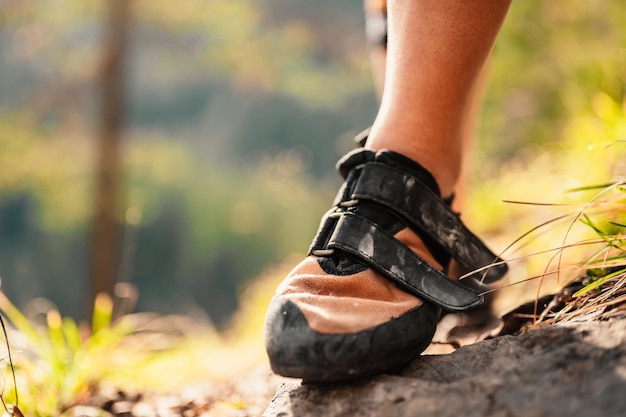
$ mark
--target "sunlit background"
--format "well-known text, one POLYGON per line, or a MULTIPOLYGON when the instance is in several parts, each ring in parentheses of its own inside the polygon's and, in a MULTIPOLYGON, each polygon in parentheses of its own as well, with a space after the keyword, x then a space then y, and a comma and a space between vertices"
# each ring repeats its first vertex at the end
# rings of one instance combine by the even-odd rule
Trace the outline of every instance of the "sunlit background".
MULTIPOLYGON (((271 267, 306 251, 321 214, 326 210, 340 181, 334 170, 335 160, 353 146, 351 137, 372 122, 377 105, 365 44, 361 0, 228 0, 190 0, 181 2, 129 1, 129 17, 116 20, 109 17, 115 2, 84 0, 0 0, 0 274, 3 292, 22 310, 36 314, 45 297, 65 315, 85 318, 93 301, 94 230, 101 146, 119 132, 118 166, 110 166, 120 178, 115 207, 113 270, 112 282, 133 283, 138 295, 133 311, 183 314, 224 327, 239 308, 240 293, 271 267), (118 104, 122 119, 118 131, 105 128, 113 122, 106 112, 107 70, 112 64, 110 33, 124 30, 118 104)), ((501 250, 519 233, 542 220, 536 209, 512 207, 501 200, 561 202, 579 198, 564 191, 619 176, 624 144, 606 145, 626 137, 624 102, 626 91, 626 10, 623 2, 598 0, 559 2, 515 0, 491 58, 472 177, 474 183, 464 215, 474 230, 491 237, 501 250)), ((512 268, 522 278, 526 271, 512 268)))

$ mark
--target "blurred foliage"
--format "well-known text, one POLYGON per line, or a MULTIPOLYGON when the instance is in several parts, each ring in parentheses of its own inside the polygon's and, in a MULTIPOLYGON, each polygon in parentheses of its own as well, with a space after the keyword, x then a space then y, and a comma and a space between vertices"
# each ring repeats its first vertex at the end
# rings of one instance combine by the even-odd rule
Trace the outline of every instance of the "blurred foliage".
MULTIPOLYGON (((370 124, 377 109, 363 37, 361 1, 236 0, 228 2, 199 0, 171 3, 135 0, 127 77, 129 97, 124 152, 126 187, 118 222, 123 231, 120 276, 137 284, 141 293, 138 309, 170 313, 208 314, 222 324, 236 308, 237 296, 247 281, 293 252, 303 253, 339 181, 332 167, 337 158, 352 146, 350 136, 370 124)), ((580 202, 582 194, 562 194, 565 189, 606 181, 622 171, 623 145, 603 146, 624 138, 626 13, 621 2, 574 0, 565 8, 554 2, 528 1, 514 2, 491 59, 473 173, 475 185, 463 215, 477 232, 513 236, 534 225, 545 213, 526 206, 502 205, 501 200, 580 202)), ((93 133, 98 117, 96 82, 100 65, 103 2, 91 0, 6 0, 0 4, 0 274, 5 292, 21 307, 36 295, 51 298, 65 314, 80 316, 83 312, 94 158, 93 133)))
POLYGON ((88 329, 82 328, 71 318, 61 316, 58 310, 52 308, 43 313, 45 317, 45 324, 39 324, 26 318, 11 302, 4 294, 0 291, 0 309, 11 321, 19 333, 10 333, 19 340, 11 339, 14 360, 13 364, 3 360, 3 375, 12 375, 10 367, 14 366, 16 385, 6 383, 1 394, 5 403, 18 406, 25 415, 46 417, 60 414, 64 410, 92 392, 105 379, 119 373, 132 373, 134 369, 140 368, 157 356, 148 349, 140 350, 123 344, 136 329, 129 316, 112 323, 113 303, 107 294, 101 294, 96 298, 91 325, 88 329))
POLYGON ((564 126, 568 124, 571 118, 590 112, 593 98, 598 92, 604 93, 621 105, 624 98, 626 82, 625 72, 626 62, 626 32, 623 27, 626 20, 626 8, 617 2, 591 1, 571 1, 566 8, 554 2, 525 1, 512 3, 510 13, 498 38, 489 73, 489 89, 486 97, 481 134, 482 148, 487 155, 499 158, 512 156, 530 144, 550 144, 561 139, 564 126))

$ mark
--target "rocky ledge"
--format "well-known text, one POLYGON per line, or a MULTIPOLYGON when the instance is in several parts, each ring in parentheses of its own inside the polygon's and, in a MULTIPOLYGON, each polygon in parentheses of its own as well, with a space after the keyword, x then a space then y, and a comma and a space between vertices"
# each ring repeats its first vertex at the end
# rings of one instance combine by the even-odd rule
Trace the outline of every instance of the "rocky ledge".
POLYGON ((622 315, 605 320, 591 321, 587 319, 535 328, 515 336, 501 336, 464 346, 449 354, 423 355, 399 373, 379 376, 375 378, 347 384, 313 384, 297 381, 282 383, 263 417, 353 416, 419 417, 492 417, 578 416, 611 417, 626 415, 626 316, 622 315))

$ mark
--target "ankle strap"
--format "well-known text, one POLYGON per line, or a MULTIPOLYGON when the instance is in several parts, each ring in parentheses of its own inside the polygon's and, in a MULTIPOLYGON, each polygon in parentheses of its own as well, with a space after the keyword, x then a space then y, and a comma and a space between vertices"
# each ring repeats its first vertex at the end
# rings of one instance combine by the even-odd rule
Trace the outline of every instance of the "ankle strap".
POLYGON ((370 200, 382 205, 400 215, 417 232, 425 233, 445 249, 463 268, 464 274, 491 264, 495 265, 473 278, 479 278, 486 283, 491 283, 501 278, 508 271, 506 264, 488 249, 480 239, 468 230, 456 213, 452 211, 448 204, 417 178, 398 169, 381 163, 373 162, 363 166, 352 191, 351 200, 370 200))

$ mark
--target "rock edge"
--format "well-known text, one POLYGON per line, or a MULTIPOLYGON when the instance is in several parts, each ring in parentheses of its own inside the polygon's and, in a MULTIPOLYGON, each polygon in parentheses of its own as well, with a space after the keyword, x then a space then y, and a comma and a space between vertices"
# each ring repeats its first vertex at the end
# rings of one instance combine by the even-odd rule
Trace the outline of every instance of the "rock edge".
POLYGON ((552 325, 526 332, 518 336, 503 336, 462 347, 448 355, 423 355, 399 373, 346 384, 310 384, 298 382, 283 383, 262 417, 337 417, 341 416, 430 417, 492 417, 587 416, 610 417, 626 414, 626 315, 606 321, 591 321, 552 325))

